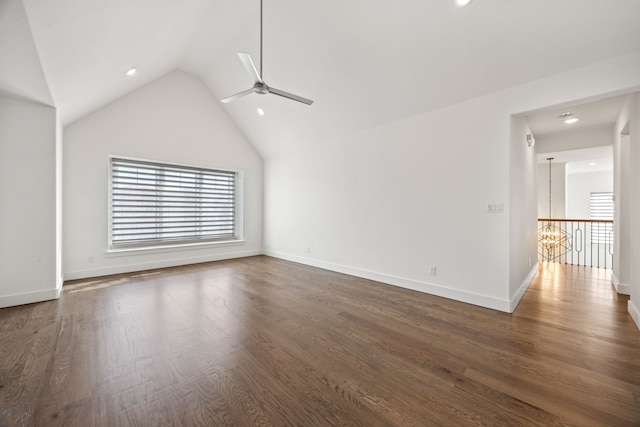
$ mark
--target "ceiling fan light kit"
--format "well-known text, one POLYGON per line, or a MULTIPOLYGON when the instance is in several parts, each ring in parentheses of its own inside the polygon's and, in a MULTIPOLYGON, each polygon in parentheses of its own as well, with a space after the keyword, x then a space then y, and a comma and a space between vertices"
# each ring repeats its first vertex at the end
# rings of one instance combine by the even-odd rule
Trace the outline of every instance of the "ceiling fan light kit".
POLYGON ((254 63, 248 53, 237 53, 242 63, 249 74, 254 81, 253 87, 228 97, 221 100, 224 103, 228 103, 246 95, 253 93, 264 95, 265 94, 273 94, 309 105, 310 105, 314 102, 309 99, 268 86, 262 79, 262 60, 263 56, 262 47, 263 44, 262 39, 262 15, 263 17, 262 8, 262 0, 260 0, 260 69, 260 73, 256 68, 254 63))

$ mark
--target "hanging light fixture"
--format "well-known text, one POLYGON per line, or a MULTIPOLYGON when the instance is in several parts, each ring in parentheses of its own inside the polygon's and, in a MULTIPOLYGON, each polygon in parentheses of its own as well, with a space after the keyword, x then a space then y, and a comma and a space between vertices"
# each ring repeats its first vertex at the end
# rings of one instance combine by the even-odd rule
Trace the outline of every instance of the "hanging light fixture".
POLYGON ((538 235, 539 251, 543 261, 553 261, 559 258, 566 253, 571 250, 571 235, 560 227, 556 226, 552 220, 552 197, 551 163, 554 157, 546 158, 549 162, 549 199, 548 203, 549 207, 549 214, 547 219, 543 221, 544 225, 538 229, 538 235))

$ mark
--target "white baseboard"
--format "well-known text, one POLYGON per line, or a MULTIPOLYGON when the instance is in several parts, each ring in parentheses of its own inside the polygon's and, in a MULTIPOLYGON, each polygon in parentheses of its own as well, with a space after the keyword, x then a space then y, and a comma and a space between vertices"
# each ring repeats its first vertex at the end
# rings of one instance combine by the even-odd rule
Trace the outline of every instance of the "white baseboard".
POLYGON ((629 300, 628 303, 628 310, 638 329, 640 330, 640 310, 633 304, 631 300, 629 300))
POLYGON ((629 284, 624 284, 620 283, 616 276, 615 276, 612 271, 611 276, 611 281, 612 285, 618 294, 629 295, 630 295, 631 287, 629 284))
POLYGON ((539 263, 537 261, 534 266, 529 273, 522 283, 515 295, 511 298, 510 303, 510 314, 515 310, 521 299, 524 295, 529 286, 538 272, 539 267, 539 263))
POLYGON ((60 287, 55 289, 50 289, 38 291, 17 294, 0 296, 0 308, 10 307, 15 306, 34 303, 51 300, 58 299, 60 295, 60 287))
POLYGON ((264 254, 269 256, 324 269, 367 279, 446 298, 479 306, 505 312, 509 312, 510 308, 510 301, 493 297, 445 287, 433 284, 381 273, 309 258, 302 257, 281 252, 265 250, 264 254))
POLYGON ((154 269, 171 267, 215 261, 253 256, 262 255, 262 250, 251 250, 247 251, 230 252, 222 254, 207 255, 150 262, 120 265, 82 270, 70 271, 64 273, 64 281, 73 280, 112 275, 115 274, 127 273, 154 269))

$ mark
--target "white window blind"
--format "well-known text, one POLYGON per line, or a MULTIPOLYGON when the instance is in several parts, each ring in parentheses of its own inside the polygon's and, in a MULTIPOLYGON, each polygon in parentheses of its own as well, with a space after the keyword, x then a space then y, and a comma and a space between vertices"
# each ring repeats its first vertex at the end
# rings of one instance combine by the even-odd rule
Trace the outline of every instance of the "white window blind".
POLYGON ((614 220, 614 213, 613 192, 592 192, 590 195, 590 219, 599 220, 614 220))
MULTIPOLYGON (((590 195, 590 219, 595 220, 614 220, 614 211, 613 192, 592 192, 590 195)), ((608 222, 606 223, 592 223, 591 235, 593 244, 611 244, 613 240, 613 224, 608 222)))
POLYGON ((110 226, 110 247, 141 247, 165 244, 188 243, 212 240, 230 240, 236 238, 236 172, 214 170, 111 157, 110 226))

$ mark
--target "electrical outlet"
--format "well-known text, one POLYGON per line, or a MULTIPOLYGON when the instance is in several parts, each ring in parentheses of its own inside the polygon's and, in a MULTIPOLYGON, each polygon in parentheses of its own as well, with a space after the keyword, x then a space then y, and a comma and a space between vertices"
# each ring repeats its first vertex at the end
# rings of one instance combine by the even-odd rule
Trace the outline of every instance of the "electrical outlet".
POLYGON ((530 258, 528 258, 528 266, 531 267, 532 267, 532 259, 530 258))
POLYGON ((94 263, 95 259, 94 256, 89 256, 88 261, 90 263, 94 263))
POLYGON ((436 266, 429 266, 429 273, 431 276, 435 276, 436 274, 436 266))
POLYGON ((310 246, 307 246, 306 248, 306 252, 309 253, 311 252, 311 250, 310 246))

